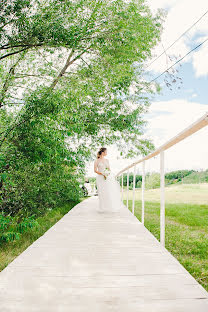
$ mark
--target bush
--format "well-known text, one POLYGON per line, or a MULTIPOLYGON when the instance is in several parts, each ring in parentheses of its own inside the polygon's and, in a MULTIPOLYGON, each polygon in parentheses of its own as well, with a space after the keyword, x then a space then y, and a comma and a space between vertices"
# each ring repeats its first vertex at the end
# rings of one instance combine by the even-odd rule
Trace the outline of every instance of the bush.
POLYGON ((155 172, 146 176, 145 184, 145 188, 148 189, 152 189, 159 188, 160 186, 160 174, 155 172))
POLYGON ((20 219, 16 216, 12 217, 8 215, 6 217, 2 212, 0 215, 0 243, 12 241, 20 239, 21 234, 28 231, 28 229, 39 226, 38 222, 35 220, 33 216, 20 219))

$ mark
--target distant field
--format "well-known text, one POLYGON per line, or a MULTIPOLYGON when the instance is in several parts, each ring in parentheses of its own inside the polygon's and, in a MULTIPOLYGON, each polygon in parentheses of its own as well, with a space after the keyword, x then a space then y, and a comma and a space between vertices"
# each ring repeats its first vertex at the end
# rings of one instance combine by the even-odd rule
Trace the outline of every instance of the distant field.
MULTIPOLYGON (((166 187, 165 192, 166 214, 166 247, 193 276, 208 292, 208 183, 203 183, 201 184, 193 184, 173 185, 166 187)), ((160 194, 160 189, 145 190, 145 226, 159 239, 160 194)), ((136 194, 135 213, 136 217, 141 221, 141 190, 137 190, 136 194)), ((132 203, 132 191, 129 191, 129 208, 131 211, 132 203)), ((126 203, 126 195, 124 192, 124 203, 126 203)))
MULTIPOLYGON (((208 183, 202 183, 200 184, 184 184, 176 185, 178 184, 167 186, 169 187, 165 187, 165 198, 166 202, 171 203, 185 203, 208 204, 208 183)), ((154 202, 159 202, 160 200, 160 189, 153 189, 149 190, 145 190, 145 200, 146 200, 154 202)), ((141 200, 141 189, 136 189, 136 200, 141 200)), ((129 199, 133 199, 132 198, 133 191, 129 191, 129 199)), ((124 190, 124 200, 125 198, 125 194, 126 192, 124 190)))

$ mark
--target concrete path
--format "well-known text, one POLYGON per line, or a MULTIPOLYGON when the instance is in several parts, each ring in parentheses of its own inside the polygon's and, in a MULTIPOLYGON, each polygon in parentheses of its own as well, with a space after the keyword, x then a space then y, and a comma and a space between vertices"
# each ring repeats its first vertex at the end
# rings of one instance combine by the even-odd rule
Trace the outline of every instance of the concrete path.
POLYGON ((30 312, 34 311, 47 312, 141 312, 208 312, 208 293, 196 281, 179 263, 130 212, 126 207, 118 214, 114 213, 102 214, 95 211, 98 204, 98 197, 92 197, 79 204, 70 211, 58 222, 21 254, 0 273, 0 312, 30 312))

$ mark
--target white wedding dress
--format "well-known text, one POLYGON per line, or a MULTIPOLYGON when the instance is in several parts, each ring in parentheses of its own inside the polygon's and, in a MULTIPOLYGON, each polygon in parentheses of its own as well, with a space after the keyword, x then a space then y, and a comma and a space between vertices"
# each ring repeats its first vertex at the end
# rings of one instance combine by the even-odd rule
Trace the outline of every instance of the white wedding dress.
MULTIPOLYGON (((124 208, 125 207, 121 199, 120 192, 120 187, 119 183, 116 179, 114 174, 111 170, 105 181, 105 179, 103 175, 101 175, 97 174, 96 179, 96 180, 99 202, 97 209, 98 212, 117 212, 124 208)), ((103 163, 103 161, 98 161, 97 165, 97 169, 98 171, 103 173, 106 167, 107 168, 108 167, 108 163, 106 159, 105 158, 103 163)))

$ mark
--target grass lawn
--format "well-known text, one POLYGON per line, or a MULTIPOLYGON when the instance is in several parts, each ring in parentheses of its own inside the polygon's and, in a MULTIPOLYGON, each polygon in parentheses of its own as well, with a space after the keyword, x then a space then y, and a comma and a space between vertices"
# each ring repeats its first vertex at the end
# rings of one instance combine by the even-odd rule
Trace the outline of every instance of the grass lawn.
MULTIPOLYGON (((208 292, 208 183, 203 183, 201 184, 185 184, 169 186, 165 188, 166 220, 166 237, 165 241, 166 247, 190 273, 208 292)), ((160 230, 159 224, 160 220, 160 189, 156 189, 152 190, 145 190, 145 225, 150 232, 159 240, 160 230)), ((141 190, 136 190, 135 215, 141 222, 141 190)), ((132 191, 129 191, 129 208, 131 211, 132 203, 132 191)), ((124 202, 126 205, 126 194, 124 191, 124 202)))
POLYGON ((68 203, 47 212, 45 215, 40 217, 36 219, 39 225, 39 227, 30 229, 26 232, 22 234, 19 240, 16 240, 12 242, 6 242, 1 244, 0 247, 0 272, 20 254, 36 240, 41 236, 50 228, 56 223, 70 210, 76 205, 73 201, 68 203))

